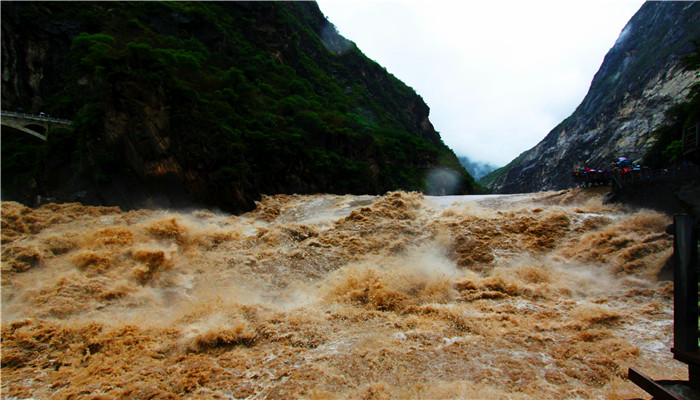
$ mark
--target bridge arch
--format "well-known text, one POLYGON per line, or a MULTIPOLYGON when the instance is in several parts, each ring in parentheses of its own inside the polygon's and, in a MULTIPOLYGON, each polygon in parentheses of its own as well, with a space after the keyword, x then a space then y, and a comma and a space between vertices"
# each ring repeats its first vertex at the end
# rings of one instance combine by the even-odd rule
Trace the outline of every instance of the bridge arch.
POLYGON ((26 137, 30 137, 37 142, 42 141, 46 141, 46 136, 37 133, 33 131, 23 130, 25 129, 19 129, 16 127, 4 124, 2 124, 2 130, 3 136, 7 134, 10 135, 16 135, 14 136, 20 135, 26 137), (27 136, 28 133, 31 136, 27 136))
POLYGON ((72 125, 72 121, 50 117, 42 113, 39 115, 34 115, 8 111, 0 111, 1 118, 0 123, 4 128, 11 128, 17 131, 24 132, 40 139, 46 141, 46 135, 52 126, 60 126, 69 127, 72 125))
POLYGON ((33 123, 28 124, 24 125, 24 128, 28 129, 40 134, 45 135, 46 135, 47 131, 47 127, 46 126, 33 123))

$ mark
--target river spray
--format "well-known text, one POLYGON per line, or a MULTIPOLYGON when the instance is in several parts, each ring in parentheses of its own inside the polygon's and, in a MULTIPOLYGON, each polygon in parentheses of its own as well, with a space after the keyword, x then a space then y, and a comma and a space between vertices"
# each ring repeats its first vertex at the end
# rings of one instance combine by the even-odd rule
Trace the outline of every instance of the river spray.
POLYGON ((383 196, 266 196, 253 212, 236 217, 203 210, 187 213, 49 204, 34 210, 15 203, 2 203, 2 395, 14 398, 233 398, 470 398, 577 399, 638 397, 645 394, 624 378, 630 364, 665 378, 686 379, 684 367, 671 359, 672 284, 655 279, 672 253, 672 237, 664 233, 670 218, 651 211, 629 212, 601 205, 602 192, 577 190, 502 197, 491 196, 451 205, 414 193, 393 192, 383 196))

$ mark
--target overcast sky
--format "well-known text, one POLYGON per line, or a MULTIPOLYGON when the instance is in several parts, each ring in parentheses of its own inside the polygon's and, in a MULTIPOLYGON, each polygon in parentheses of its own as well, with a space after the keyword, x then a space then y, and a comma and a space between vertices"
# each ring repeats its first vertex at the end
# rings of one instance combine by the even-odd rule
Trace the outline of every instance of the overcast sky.
POLYGON ((556 125, 571 114, 584 97, 608 50, 612 47, 623 28, 644 2, 636 0, 536 1, 488 1, 406 0, 384 1, 360 0, 318 0, 319 8, 344 37, 356 43, 359 49, 417 92, 431 108, 430 120, 445 142, 457 155, 502 166, 538 143, 556 125))

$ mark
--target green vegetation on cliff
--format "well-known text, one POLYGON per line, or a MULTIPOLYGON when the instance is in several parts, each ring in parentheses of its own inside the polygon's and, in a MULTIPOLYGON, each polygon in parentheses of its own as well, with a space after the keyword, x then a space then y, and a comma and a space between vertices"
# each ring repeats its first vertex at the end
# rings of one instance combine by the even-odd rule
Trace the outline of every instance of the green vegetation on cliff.
MULTIPOLYGON (((655 127, 667 109, 683 100, 684 89, 698 79, 680 68, 680 60, 693 51, 692 40, 700 36, 700 2, 650 2, 644 3, 627 24, 614 44, 608 52, 593 79, 587 94, 571 115, 551 129, 542 140, 503 168, 481 178, 480 183, 499 193, 520 193, 568 188, 573 184, 570 171, 583 167, 603 169, 623 155, 636 163, 652 141, 650 126, 655 127)), ((662 153, 670 143, 665 143, 658 153, 662 153)))
MULTIPOLYGON (((691 89, 686 100, 671 107, 665 112, 666 123, 652 132, 656 140, 645 153, 644 164, 652 168, 662 168, 683 161, 682 146, 682 133, 684 129, 693 130, 700 121, 700 83, 696 83, 691 89)), ((700 39, 694 41, 695 51, 683 59, 686 70, 693 71, 700 70, 700 39)))
MULTIPOLYGON (((74 120, 73 146, 80 161, 74 159, 68 164, 95 183, 107 185, 124 176, 157 177, 156 169, 176 174, 193 200, 235 210, 249 208, 260 193, 379 193, 389 190, 426 190, 426 170, 447 167, 461 176, 461 185, 452 192, 469 193, 478 187, 428 121, 429 108, 415 92, 361 53, 352 43, 341 37, 325 19, 314 2, 173 2, 85 3, 79 2, 3 3, 3 26, 6 13, 21 21, 16 29, 60 29, 65 37, 65 50, 58 56, 60 77, 44 83, 42 111, 74 120)), ((28 95, 19 93, 15 100, 3 98, 6 107, 17 107, 28 95)))

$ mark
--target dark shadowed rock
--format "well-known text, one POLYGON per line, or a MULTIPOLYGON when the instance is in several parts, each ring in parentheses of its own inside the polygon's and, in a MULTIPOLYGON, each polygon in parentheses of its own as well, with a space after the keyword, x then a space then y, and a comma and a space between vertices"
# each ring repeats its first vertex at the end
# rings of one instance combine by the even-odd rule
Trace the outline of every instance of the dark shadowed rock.
POLYGON ((46 111, 75 121, 73 131, 49 134, 50 139, 33 160, 3 171, 25 171, 28 179, 3 179, 3 200, 16 200, 31 204, 36 195, 96 205, 118 205, 122 208, 204 206, 235 212, 251 210, 262 194, 298 193, 379 194, 393 189, 428 191, 430 171, 451 170, 459 177, 454 193, 471 193, 478 187, 430 123, 428 107, 418 94, 365 55, 351 42, 338 34, 314 2, 197 2, 193 3, 37 2, 2 2, 2 102, 4 108, 22 107, 28 112, 46 111))

